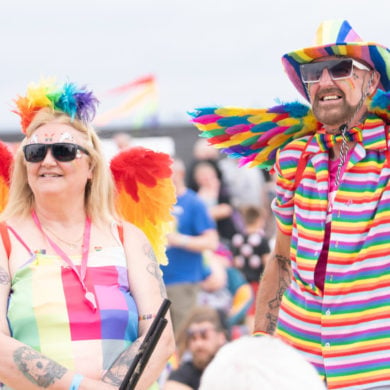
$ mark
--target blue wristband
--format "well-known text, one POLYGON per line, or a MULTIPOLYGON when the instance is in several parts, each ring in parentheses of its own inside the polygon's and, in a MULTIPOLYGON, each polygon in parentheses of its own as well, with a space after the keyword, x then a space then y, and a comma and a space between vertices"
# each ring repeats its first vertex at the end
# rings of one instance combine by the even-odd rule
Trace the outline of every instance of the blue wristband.
POLYGON ((83 375, 79 374, 75 374, 74 376, 71 384, 69 390, 78 390, 81 382, 83 379, 84 378, 83 375))

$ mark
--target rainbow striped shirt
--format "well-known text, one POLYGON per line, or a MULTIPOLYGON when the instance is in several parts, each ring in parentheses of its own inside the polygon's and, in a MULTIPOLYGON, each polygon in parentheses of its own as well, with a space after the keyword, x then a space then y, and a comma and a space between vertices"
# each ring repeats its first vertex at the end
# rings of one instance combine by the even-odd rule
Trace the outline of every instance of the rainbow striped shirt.
POLYGON ((324 142, 323 129, 313 137, 306 137, 293 141, 280 151, 276 164, 277 188, 273 208, 279 228, 285 233, 291 235, 291 258, 293 274, 292 284, 283 297, 278 324, 278 334, 302 352, 326 379, 329 389, 365 389, 377 386, 390 386, 390 166, 386 158, 388 149, 384 121, 370 114, 361 129, 362 141, 353 148, 334 200, 324 292, 315 286, 314 275, 315 267, 323 245, 328 202, 328 152, 324 142), (300 182, 295 190, 294 180, 298 162, 305 147, 309 157, 300 182))

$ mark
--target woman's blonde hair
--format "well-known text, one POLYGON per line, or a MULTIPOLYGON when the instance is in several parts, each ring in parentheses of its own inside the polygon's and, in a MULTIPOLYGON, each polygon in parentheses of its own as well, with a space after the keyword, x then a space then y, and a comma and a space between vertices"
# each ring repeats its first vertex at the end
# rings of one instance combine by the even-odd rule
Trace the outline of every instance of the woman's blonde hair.
POLYGON ((72 118, 62 112, 53 110, 49 108, 43 108, 37 112, 32 121, 26 130, 26 137, 22 142, 15 156, 12 170, 9 197, 8 202, 1 216, 2 221, 14 217, 23 217, 28 215, 34 207, 34 195, 28 183, 27 176, 26 165, 23 153, 23 147, 26 143, 28 138, 41 126, 54 121, 58 123, 67 124, 82 133, 86 141, 84 147, 89 151, 92 170, 92 177, 87 183, 85 190, 85 210, 88 216, 96 221, 105 222, 113 221, 116 217, 115 206, 114 202, 115 196, 115 188, 110 170, 103 153, 100 140, 95 131, 91 126, 84 125, 80 120, 72 118))

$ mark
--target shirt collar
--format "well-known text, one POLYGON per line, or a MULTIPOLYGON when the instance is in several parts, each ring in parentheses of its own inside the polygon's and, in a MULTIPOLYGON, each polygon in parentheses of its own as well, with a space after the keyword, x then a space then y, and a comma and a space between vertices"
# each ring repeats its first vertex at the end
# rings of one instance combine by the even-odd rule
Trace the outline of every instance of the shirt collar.
MULTIPOLYGON (((347 132, 346 136, 349 141, 353 141, 361 144, 365 149, 376 150, 386 150, 388 142, 386 136, 384 120, 373 114, 370 113, 362 124, 354 127, 347 132)), ((336 143, 342 142, 342 135, 331 135, 326 133, 324 128, 320 128, 309 141, 310 142, 306 149, 308 153, 313 154, 326 151, 336 143)))

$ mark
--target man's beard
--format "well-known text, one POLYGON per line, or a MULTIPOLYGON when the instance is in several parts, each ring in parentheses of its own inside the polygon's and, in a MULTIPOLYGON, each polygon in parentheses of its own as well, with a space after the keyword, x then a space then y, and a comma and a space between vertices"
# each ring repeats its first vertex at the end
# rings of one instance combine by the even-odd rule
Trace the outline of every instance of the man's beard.
POLYGON ((358 105, 354 106, 351 105, 346 102, 344 93, 337 89, 331 89, 327 90, 323 90, 318 92, 325 93, 333 93, 337 95, 341 96, 338 106, 333 108, 322 108, 320 104, 321 103, 318 97, 320 93, 317 93, 313 103, 312 104, 312 109, 315 116, 319 122, 325 125, 332 126, 341 125, 350 121, 353 117, 356 112, 358 105))
POLYGON ((211 361, 214 358, 215 354, 205 353, 200 353, 200 354, 195 352, 193 355, 192 361, 195 367, 201 370, 205 369, 207 366, 211 361))

